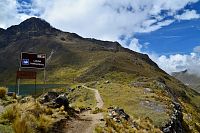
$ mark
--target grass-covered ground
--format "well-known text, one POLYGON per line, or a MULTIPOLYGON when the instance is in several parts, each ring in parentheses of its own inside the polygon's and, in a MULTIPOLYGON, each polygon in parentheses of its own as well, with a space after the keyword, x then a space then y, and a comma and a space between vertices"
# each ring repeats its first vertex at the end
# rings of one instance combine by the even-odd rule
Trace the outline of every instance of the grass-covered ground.
POLYGON ((100 83, 100 84, 96 86, 102 96, 104 101, 105 107, 120 107, 122 108, 135 119, 142 118, 140 119, 150 118, 153 122, 154 125, 158 127, 163 126, 169 120, 169 116, 171 112, 171 108, 166 104, 170 104, 171 101, 166 96, 165 101, 158 101, 159 97, 155 92, 151 92, 145 93, 144 88, 140 88, 132 87, 110 82, 112 83, 100 83))
MULTIPOLYGON (((50 91, 55 91, 59 93, 65 93, 70 103, 70 108, 73 108, 65 111, 63 106, 59 108, 52 108, 40 103, 39 101, 40 97, 39 97, 35 99, 30 96, 22 97, 17 96, 17 98, 8 96, 7 96, 5 92, 2 97, 0 99, 0 105, 4 107, 3 111, 0 115, 0 133, 37 133, 42 132, 40 133, 50 132, 54 127, 56 122, 57 122, 61 119, 65 119, 70 117, 74 117, 75 111, 79 111, 82 109, 88 108, 88 107, 92 108, 96 106, 96 102, 93 91, 88 90, 83 88, 79 86, 74 85, 69 88, 55 88, 50 91)), ((57 129, 61 131, 63 130, 61 129, 57 129)))
POLYGON ((81 86, 77 85, 79 86, 74 85, 70 88, 73 89, 69 91, 69 90, 67 91, 68 95, 68 98, 70 102, 72 107, 75 108, 88 108, 88 107, 92 109, 93 108, 96 106, 96 100, 94 94, 94 92, 90 90, 86 89, 81 86))

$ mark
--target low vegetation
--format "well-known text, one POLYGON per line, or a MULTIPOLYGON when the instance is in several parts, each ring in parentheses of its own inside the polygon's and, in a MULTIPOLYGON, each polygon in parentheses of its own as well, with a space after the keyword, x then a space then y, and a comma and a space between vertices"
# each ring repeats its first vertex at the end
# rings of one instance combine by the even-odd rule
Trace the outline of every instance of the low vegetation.
POLYGON ((151 119, 154 125, 158 127, 163 126, 168 120, 170 116, 171 110, 170 106, 166 106, 166 104, 170 104, 171 102, 167 96, 160 96, 162 99, 161 101, 159 97, 155 92, 157 90, 155 90, 151 92, 146 92, 145 94, 144 88, 140 88, 128 86, 112 82, 110 83, 100 82, 97 86, 103 98, 104 102, 106 108, 110 107, 114 107, 116 106, 121 107, 126 110, 126 112, 132 116, 137 119, 139 118, 143 119, 147 117, 151 119))
POLYGON ((77 85, 72 86, 70 89, 67 90, 68 96, 68 98, 70 102, 72 107, 76 109, 85 109, 89 107, 90 108, 94 108, 96 105, 96 100, 94 94, 94 92, 90 90, 86 89, 81 86, 77 85))
POLYGON ((41 132, 42 133, 49 132, 52 128, 53 124, 59 120, 59 119, 68 117, 68 111, 67 113, 64 109, 63 111, 63 107, 56 109, 50 108, 46 106, 41 104, 36 100, 31 97, 26 97, 27 101, 25 102, 17 102, 13 104, 8 105, 0 116, 0 125, 1 129, 6 129, 10 131, 11 128, 12 130, 12 132, 19 133, 32 133, 37 132, 37 133, 41 132))
POLYGON ((26 103, 20 104, 22 103, 16 103, 8 106, 5 110, 1 115, 1 123, 4 124, 6 122, 11 125, 15 133, 24 133, 37 131, 41 132, 45 131, 46 133, 48 128, 49 129, 52 124, 53 120, 52 121, 51 115, 48 114, 46 107, 41 106, 39 103, 32 101, 26 103))
MULTIPOLYGON (((10 97, 5 95, 4 99, 1 100, 1 102, 5 107, 4 111, 0 114, 0 131, 4 131, 6 133, 39 133, 45 133, 50 132, 54 127, 55 129, 55 123, 64 118, 64 119, 70 117, 74 117, 74 112, 73 108, 68 111, 65 110, 63 106, 59 108, 51 108, 45 105, 38 102, 39 98, 35 99, 29 96, 27 97, 22 98, 14 99, 16 97, 10 97)), ((69 89, 64 88, 54 89, 51 91, 55 91, 59 94, 65 92, 67 95, 68 99, 71 104, 70 106, 79 111, 95 107, 96 105, 96 101, 93 92, 89 90, 85 89, 80 86, 75 85, 68 88, 69 89)))
POLYGON ((100 126, 96 126, 95 130, 97 133, 101 133, 105 132, 110 133, 125 133, 123 132, 132 133, 138 133, 136 132, 140 133, 147 132, 155 133, 159 133, 163 132, 158 128, 155 128, 150 119, 148 117, 144 119, 139 119, 135 121, 132 122, 132 121, 121 120, 120 122, 117 122, 111 119, 107 118, 105 119, 106 125, 105 127, 100 126))
POLYGON ((0 98, 4 98, 8 90, 8 89, 4 87, 0 87, 0 98))

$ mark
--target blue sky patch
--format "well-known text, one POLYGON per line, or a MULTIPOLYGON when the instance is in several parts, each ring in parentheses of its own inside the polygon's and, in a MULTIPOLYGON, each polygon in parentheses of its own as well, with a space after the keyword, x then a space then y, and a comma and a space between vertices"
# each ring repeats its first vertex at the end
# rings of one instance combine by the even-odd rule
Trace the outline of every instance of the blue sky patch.
POLYGON ((148 50, 151 51, 158 53, 162 55, 165 55, 179 53, 185 53, 187 54, 192 52, 194 47, 198 45, 200 45, 200 19, 195 19, 197 20, 183 21, 177 21, 156 31, 148 33, 144 33, 136 34, 135 36, 138 40, 139 38, 140 43, 143 44, 147 42, 151 44, 148 46, 148 50))

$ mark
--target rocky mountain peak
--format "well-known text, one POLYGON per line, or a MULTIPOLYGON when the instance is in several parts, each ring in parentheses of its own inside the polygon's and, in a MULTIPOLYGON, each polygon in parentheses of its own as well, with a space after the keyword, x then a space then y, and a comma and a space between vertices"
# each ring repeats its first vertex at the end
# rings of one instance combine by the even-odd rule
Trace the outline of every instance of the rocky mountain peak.
POLYGON ((56 29, 49 24, 49 23, 42 19, 34 17, 32 17, 22 22, 18 25, 14 25, 10 27, 5 30, 4 29, 0 29, 0 47, 6 46, 9 42, 13 42, 19 40, 27 39, 33 37, 43 36, 48 35, 56 35, 61 30, 56 29))
POLYGON ((33 17, 31 18, 30 18, 26 20, 21 23, 20 23, 19 27, 22 29, 25 29, 31 31, 40 31, 46 29, 51 29, 52 28, 50 24, 44 20, 39 18, 33 17))
POLYGON ((4 29, 2 28, 0 28, 0 32, 4 31, 4 29))
POLYGON ((0 28, 0 34, 3 34, 3 31, 6 31, 2 28, 0 28))
POLYGON ((54 31, 55 31, 55 27, 54 29, 49 23, 42 19, 34 17, 30 18, 20 23, 19 25, 15 25, 10 27, 6 30, 7 32, 7 34, 12 34, 12 35, 16 34, 29 32, 31 33, 35 32, 42 33, 50 33, 54 31))

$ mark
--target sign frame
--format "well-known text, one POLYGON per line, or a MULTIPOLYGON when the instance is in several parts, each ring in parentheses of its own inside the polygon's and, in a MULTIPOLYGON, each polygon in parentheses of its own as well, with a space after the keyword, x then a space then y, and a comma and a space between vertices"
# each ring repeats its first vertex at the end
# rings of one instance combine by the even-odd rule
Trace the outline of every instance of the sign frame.
MULTIPOLYGON (((23 75, 20 75, 20 70, 23 74, 23 70, 22 72, 21 69, 25 69, 29 70, 33 69, 38 70, 43 70, 44 74, 44 85, 47 83, 46 82, 46 72, 47 58, 47 54, 43 53, 26 52, 25 52, 21 52, 20 56, 19 69, 16 74, 16 86, 15 93, 17 88, 18 90, 18 94, 19 96, 20 84, 20 79, 35 79, 35 97, 36 95, 36 83, 37 75, 37 71, 33 71, 29 71, 30 73, 32 72, 33 75, 31 75, 30 77, 26 75, 28 78, 23 77, 23 75), (25 63, 22 67, 22 63, 23 57, 22 59, 22 54, 27 54, 28 57, 26 58, 24 58, 24 60, 28 60, 28 64, 26 65, 29 67, 24 67, 26 66, 25 63), (33 60, 33 63, 38 63, 44 64, 43 67, 39 67, 38 68, 36 64, 34 66, 32 63, 33 67, 31 67, 29 63, 31 62, 29 62, 30 58, 32 62, 33 60), (32 55, 33 57, 31 57, 31 55, 32 53, 34 55, 32 55), (43 59, 43 63, 41 60, 39 59, 43 59), (32 77, 31 76, 35 76, 34 78, 32 77), (41 57, 38 57, 40 55, 41 57), (34 57, 35 55, 36 57, 34 57), (41 56, 45 56, 43 57, 41 56), (35 58, 35 62, 34 60, 35 58)), ((46 91, 45 86, 44 86, 43 90, 44 93, 46 91)), ((39 64, 37 65, 39 66, 39 64)), ((26 72, 28 73, 28 71, 26 72)))
POLYGON ((38 53, 28 52, 21 52, 20 59, 20 68, 24 69, 22 68, 29 69, 45 69, 46 67, 46 54, 42 53, 38 53), (32 54, 37 56, 40 55, 44 55, 45 56, 44 60, 45 64, 44 62, 44 67, 39 68, 41 67, 28 67, 22 66, 22 62, 23 58, 22 59, 22 54, 30 54, 31 55, 32 54))
POLYGON ((19 69, 16 73, 16 86, 18 87, 15 87, 15 94, 16 92, 19 96, 20 92, 20 87, 19 89, 20 84, 20 80, 23 79, 30 79, 28 80, 32 79, 35 80, 35 97, 36 95, 36 87, 37 73, 36 71, 22 71, 19 69), (26 74, 28 73, 31 75, 26 74))

